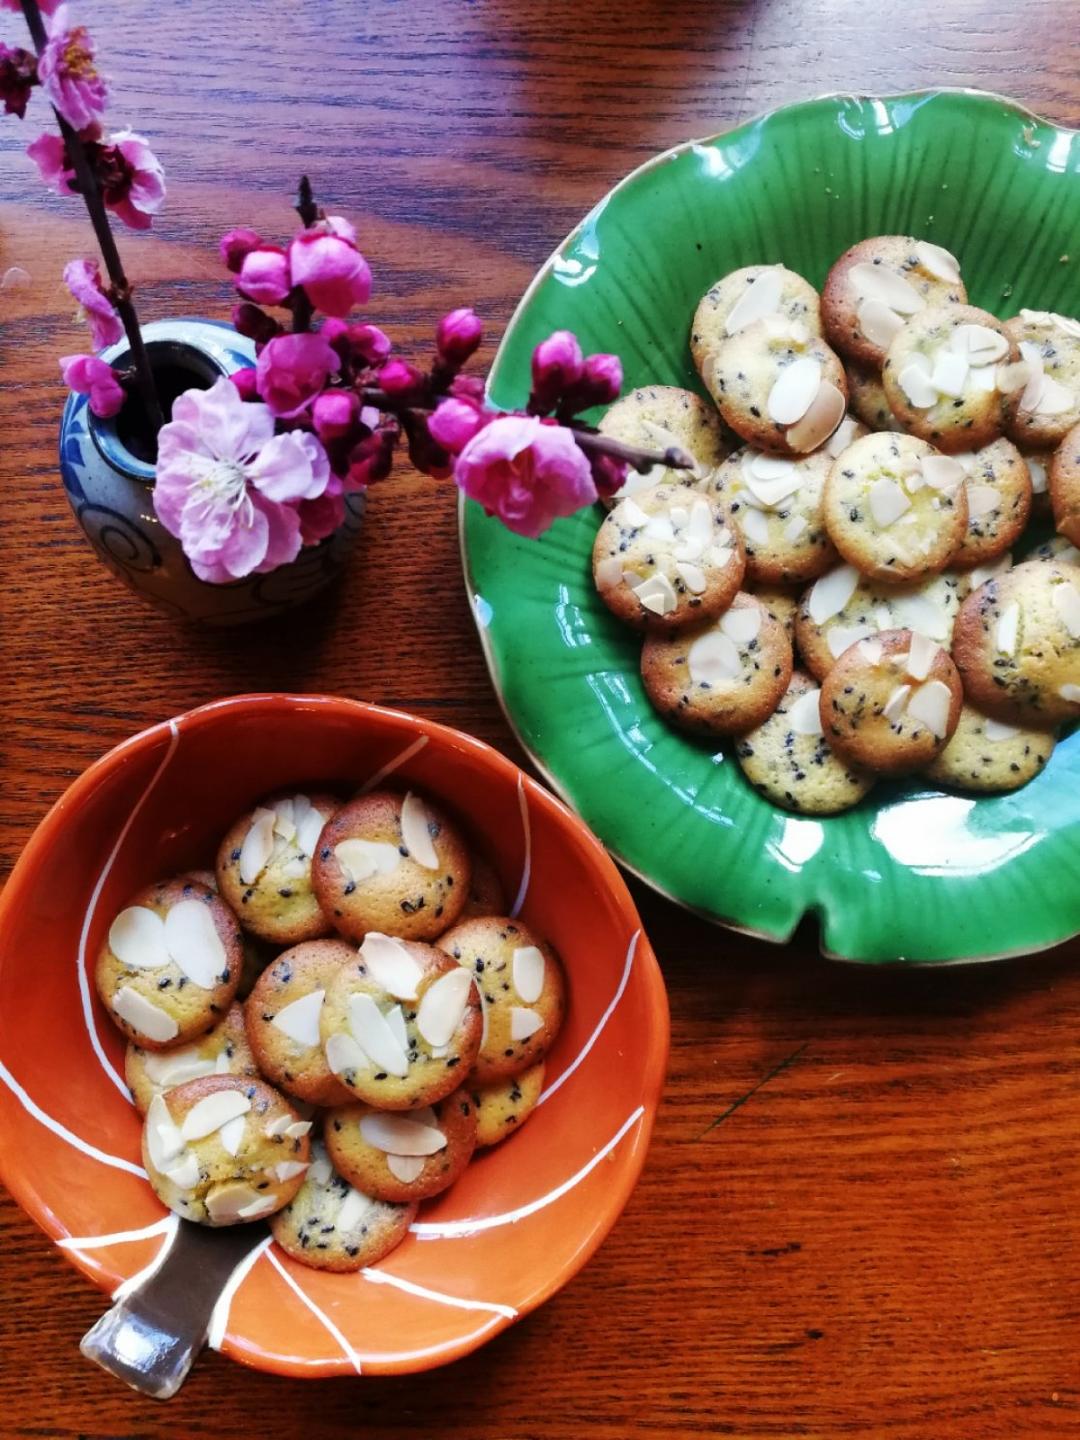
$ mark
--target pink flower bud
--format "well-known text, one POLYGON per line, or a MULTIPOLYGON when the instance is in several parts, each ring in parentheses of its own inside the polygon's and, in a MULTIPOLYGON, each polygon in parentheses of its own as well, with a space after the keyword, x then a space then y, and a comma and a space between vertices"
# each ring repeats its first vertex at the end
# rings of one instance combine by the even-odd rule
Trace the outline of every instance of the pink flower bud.
POLYGON ((471 401, 478 406, 483 406, 486 396, 484 380, 476 376, 458 374, 452 380, 449 387, 449 394, 457 398, 471 401))
POLYGON ((282 333, 282 327, 279 322, 251 303, 244 303, 234 306, 232 313, 232 322, 238 333, 254 341, 257 347, 263 346, 276 336, 282 333))
POLYGON ((297 508, 300 524, 300 536, 304 546, 315 544, 331 535, 345 520, 345 496, 339 491, 335 493, 328 491, 316 499, 302 501, 297 508))
POLYGON ((65 383, 74 391, 88 396, 90 409, 101 418, 114 417, 124 405, 126 395, 117 378, 116 372, 105 362, 94 356, 79 354, 62 357, 59 362, 65 383))
POLYGON ((441 360, 456 369, 463 365, 477 349, 482 339, 482 322, 471 308, 459 308, 450 312, 441 319, 436 332, 436 349, 441 360))
POLYGON ((293 283, 303 287, 312 305, 325 315, 344 318, 354 306, 367 303, 371 287, 371 273, 365 259, 347 239, 315 229, 303 231, 294 239, 288 251, 293 283))
POLYGON ((236 370, 229 377, 244 401, 257 401, 259 397, 257 387, 257 374, 254 367, 236 370))
POLYGON ((219 251, 222 261, 231 272, 239 274, 245 256, 252 250, 262 247, 264 243, 260 235, 252 229, 242 227, 229 230, 219 241, 219 251))
POLYGON ((450 397, 442 400, 428 422, 429 431, 439 445, 451 454, 457 455, 485 422, 485 417, 478 407, 470 401, 450 397))
POLYGON ((391 470, 396 431, 378 430, 363 438, 354 448, 349 455, 349 469, 344 483, 347 491, 362 490, 372 483, 385 478, 391 470))
POLYGON ((622 386, 623 370, 619 357, 613 354, 597 353, 586 358, 584 372, 580 386, 583 396, 580 408, 588 408, 594 405, 609 405, 617 399, 622 386))
POLYGON ((568 331, 556 331, 534 349, 532 360, 533 393, 530 399, 530 409, 536 413, 546 413, 554 407, 568 387, 575 384, 582 376, 584 363, 581 347, 575 335, 568 331))
POLYGON ((414 467, 421 472, 438 479, 447 479, 452 472, 452 458, 433 437, 429 429, 428 418, 415 412, 405 412, 401 417, 401 423, 407 437, 409 458, 414 467))
POLYGON ((324 444, 347 434, 357 423, 360 407, 359 398, 354 391, 341 388, 324 389, 315 399, 312 406, 311 417, 315 431, 324 444))
POLYGON ((406 401, 418 398, 424 387, 426 378, 418 368, 398 358, 387 362, 377 373, 378 383, 388 396, 401 401, 406 401))
POLYGON ((236 286, 242 295, 259 304, 281 304, 287 297, 291 288, 291 281, 288 260, 284 251, 277 247, 260 247, 247 252, 242 261, 236 286))
POLYGON ((257 371, 259 394, 274 415, 284 419, 297 417, 309 407, 314 399, 324 388, 330 376, 340 369, 340 359, 319 333, 301 332, 277 336, 268 342, 258 356, 257 371))
POLYGON ((392 343, 388 335, 376 325, 368 323, 349 326, 349 337, 354 354, 369 365, 380 365, 387 360, 392 350, 392 343))

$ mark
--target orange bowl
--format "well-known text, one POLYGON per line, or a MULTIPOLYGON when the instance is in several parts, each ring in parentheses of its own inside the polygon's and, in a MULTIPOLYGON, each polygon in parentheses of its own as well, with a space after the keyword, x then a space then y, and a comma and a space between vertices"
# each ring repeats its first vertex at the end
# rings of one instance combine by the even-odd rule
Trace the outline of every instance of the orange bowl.
POLYGON ((467 1353, 540 1304, 583 1266, 615 1223, 643 1167, 667 1061, 668 1013, 662 978, 627 889, 599 843, 560 802, 492 748, 441 725, 355 701, 319 696, 253 695, 213 703, 138 734, 89 767, 37 828, 0 899, 0 1177, 13 1196, 83 1273, 109 1292, 148 1266, 170 1240, 171 1218, 152 1193, 140 1165, 140 1123, 122 1080, 123 1044, 94 995, 89 970, 110 920, 133 891, 151 879, 207 862, 229 822, 259 795, 288 784, 357 786, 382 776, 421 788, 451 806, 489 857, 525 919, 553 942, 564 959, 569 985, 568 1017, 549 1059, 543 1102, 520 1134, 476 1159, 456 1186, 423 1207, 407 1240, 375 1269, 344 1276, 300 1267, 266 1240, 219 1304, 210 1342, 252 1367, 301 1376, 411 1372, 439 1365, 467 1353))

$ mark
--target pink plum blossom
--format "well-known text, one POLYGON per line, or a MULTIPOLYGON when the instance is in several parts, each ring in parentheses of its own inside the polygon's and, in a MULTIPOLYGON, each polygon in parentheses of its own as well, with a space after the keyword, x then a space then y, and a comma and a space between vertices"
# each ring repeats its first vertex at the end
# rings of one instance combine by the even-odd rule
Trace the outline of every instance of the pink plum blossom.
POLYGON ((299 233, 289 247, 289 259, 293 283, 303 287, 312 305, 325 315, 344 319, 354 306, 367 303, 371 287, 371 273, 365 259, 347 238, 318 229, 309 229, 299 233))
POLYGON ((90 409, 101 418, 109 418, 116 415, 124 404, 126 396, 114 370, 107 363, 95 356, 79 354, 62 357, 59 362, 65 384, 74 391, 88 396, 90 409))
POLYGON ((557 517, 569 515, 596 500, 597 495, 588 460, 567 429, 541 421, 538 417, 513 414, 494 417, 468 441, 454 464, 454 478, 459 487, 514 532, 534 539, 547 529, 557 517))
POLYGON ((532 375, 533 391, 530 401, 530 410, 539 413, 546 413, 560 400, 565 390, 580 380, 584 369, 584 359, 580 345, 575 335, 569 331, 557 331, 536 346, 532 358, 532 375))
POLYGON ((319 333, 332 345, 343 361, 350 361, 369 366, 380 365, 387 360, 392 350, 392 343, 388 335, 377 326, 369 323, 349 324, 342 319, 330 317, 324 322, 319 333))
POLYGON ((341 364, 339 356, 319 333, 302 332, 282 335, 270 340, 259 354, 257 364, 257 382, 260 395, 273 414, 282 419, 294 418, 304 412, 325 386, 330 376, 337 373, 341 364))
POLYGON ((342 388, 325 390, 315 398, 311 409, 312 423, 317 434, 324 443, 346 436, 356 425, 359 417, 360 401, 355 391, 342 388))
POLYGON ((355 445, 349 455, 349 465, 345 480, 347 490, 363 490, 369 485, 385 478, 391 471, 395 436, 394 431, 379 429, 366 436, 355 445))
POLYGON ((479 346, 483 332, 482 322, 471 308, 459 308, 450 312, 441 319, 436 329, 436 346, 439 357, 445 364, 457 368, 466 363, 479 346))
POLYGON ((263 246, 264 242, 259 234, 250 228, 238 227, 225 233, 219 243, 219 252, 223 262, 232 273, 239 273, 245 256, 252 250, 263 246))
POLYGON ((341 480, 332 475, 326 491, 319 498, 301 502, 298 508, 302 544, 307 545, 316 544, 331 535, 342 523, 345 517, 345 499, 341 480))
POLYGON ((430 433, 441 447, 452 455, 459 454, 482 426, 487 418, 477 405, 468 400, 447 397, 442 400, 427 422, 430 433))
POLYGON ((99 267, 96 260, 77 259, 66 264, 63 274, 65 283, 80 307, 81 316, 89 325, 93 347, 98 350, 119 342, 124 334, 123 326, 115 307, 102 286, 99 267))
POLYGON ((327 454, 315 436, 304 430, 275 435, 275 417, 266 404, 243 402, 234 384, 223 376, 208 390, 187 390, 173 404, 172 419, 159 432, 154 507, 164 527, 179 539, 197 577, 212 583, 225 583, 253 572, 263 573, 294 559, 303 544, 299 506, 322 497, 331 479, 327 454))
POLYGON ((623 379, 622 364, 618 357, 612 354, 596 353, 585 358, 581 378, 567 388, 562 398, 566 409, 573 414, 596 405, 608 405, 618 398, 623 379))
POLYGON ((144 137, 128 129, 110 135, 104 144, 90 146, 90 155, 106 204, 124 224, 133 229, 148 229, 164 203, 166 192, 163 167, 144 137))
POLYGON ((26 148, 26 154, 37 164, 41 179, 48 188, 60 194, 75 193, 72 183, 75 177, 74 169, 67 154, 65 143, 60 136, 44 132, 26 148))
POLYGON ((377 375, 378 383, 387 395, 398 401, 404 401, 417 397, 424 387, 425 377, 417 367, 400 359, 392 359, 382 366, 377 375))
POLYGON ((40 81, 57 111, 76 131, 81 131, 103 119, 109 92, 107 84, 96 68, 94 45, 84 26, 70 26, 66 5, 61 4, 54 12, 48 24, 48 40, 39 57, 38 72, 40 81))
POLYGON ((287 297, 291 288, 288 258, 280 247, 263 246, 249 250, 243 258, 238 276, 237 287, 242 295, 259 304, 281 304, 287 297))

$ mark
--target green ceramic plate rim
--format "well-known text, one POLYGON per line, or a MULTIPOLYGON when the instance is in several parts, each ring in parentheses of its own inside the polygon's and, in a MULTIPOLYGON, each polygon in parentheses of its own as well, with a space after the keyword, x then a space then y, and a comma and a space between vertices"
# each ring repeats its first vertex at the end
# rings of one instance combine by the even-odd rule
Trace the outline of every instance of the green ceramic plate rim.
MULTIPOLYGON (((874 94, 839 90, 822 92, 764 110, 709 134, 684 140, 646 159, 609 188, 574 227, 559 242, 533 276, 510 316, 490 367, 486 384, 489 392, 498 374, 511 332, 539 286, 547 279, 557 260, 614 195, 652 169, 697 146, 712 144, 739 129, 763 123, 785 110, 827 101, 884 102, 907 100, 917 101, 947 94, 997 102, 1021 116, 1065 134, 1080 135, 1080 129, 1052 120, 1011 96, 979 87, 941 86, 874 94)), ((471 572, 466 527, 467 496, 458 493, 458 537, 462 571, 471 614, 495 694, 506 722, 536 771, 573 812, 579 815, 574 796, 523 736, 507 704, 488 631, 477 609, 478 591, 471 572)), ((818 948, 823 957, 845 964, 909 970, 993 963, 1055 949, 1080 935, 1080 929, 1053 941, 987 954, 923 960, 872 960, 832 952, 824 944, 823 928, 818 924, 818 948)), ((621 867, 666 900, 720 928, 779 946, 788 945, 799 925, 812 915, 808 910, 798 917, 787 933, 780 935, 758 930, 688 903, 626 860, 615 845, 600 837, 607 850, 621 867)))

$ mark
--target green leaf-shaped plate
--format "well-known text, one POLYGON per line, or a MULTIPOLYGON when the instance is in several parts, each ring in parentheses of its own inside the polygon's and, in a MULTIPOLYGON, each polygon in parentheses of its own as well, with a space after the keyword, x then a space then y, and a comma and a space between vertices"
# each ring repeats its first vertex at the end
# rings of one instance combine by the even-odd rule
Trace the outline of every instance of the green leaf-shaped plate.
MULTIPOLYGON (((561 521, 539 543, 517 538, 469 502, 462 507, 462 534, 466 576, 494 681, 511 722, 539 768, 624 865, 675 901, 722 923, 783 942, 807 911, 819 915, 825 952, 848 960, 941 962, 1005 956, 1049 946, 1080 931, 1080 732, 1061 742, 1044 774, 1014 795, 980 799, 932 790, 918 780, 882 785, 851 813, 823 820, 793 816, 771 806, 750 788, 730 755, 670 731, 649 707, 638 676, 639 643, 610 616, 594 595, 589 559, 598 518, 589 512, 561 521)), ((687 144, 647 162, 609 193, 562 245, 529 287, 502 344, 490 382, 491 399, 504 408, 520 405, 527 393, 533 345, 557 327, 575 330, 586 349, 620 353, 627 387, 653 382, 699 387, 686 338, 696 301, 718 275, 749 263, 782 261, 820 286, 833 259, 857 239, 882 232, 932 238, 959 255, 972 302, 1005 317, 1023 306, 1080 312, 1080 138, 999 97, 972 92, 931 92, 879 99, 841 95, 788 107, 712 139, 687 144)))

